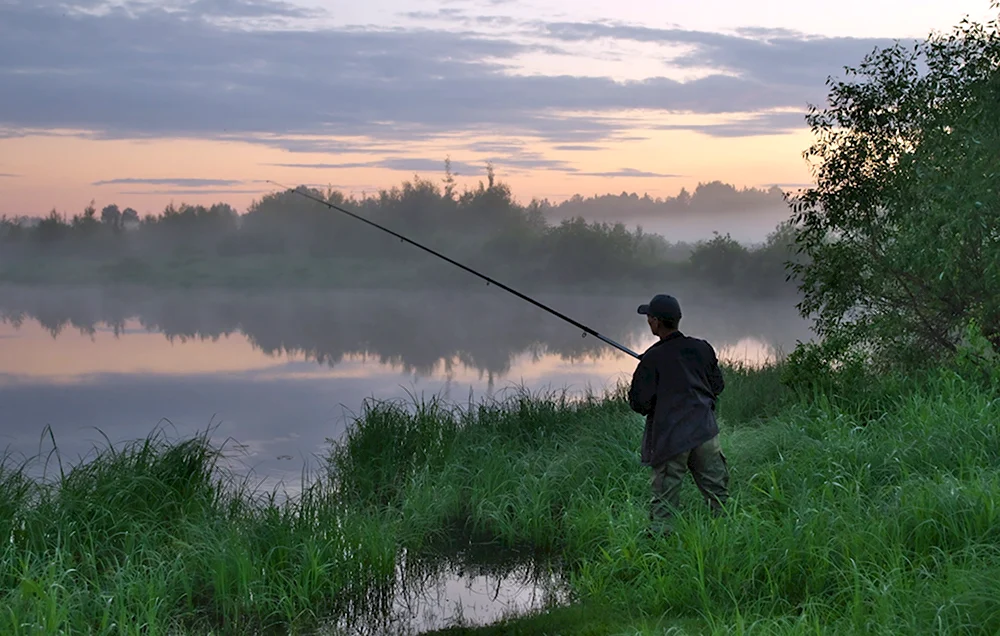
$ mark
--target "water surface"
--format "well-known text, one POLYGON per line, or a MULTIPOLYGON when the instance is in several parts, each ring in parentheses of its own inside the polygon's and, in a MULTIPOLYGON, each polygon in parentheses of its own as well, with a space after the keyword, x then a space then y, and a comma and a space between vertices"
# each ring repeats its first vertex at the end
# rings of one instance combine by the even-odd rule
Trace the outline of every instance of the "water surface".
POLYGON ((395 588, 383 611, 358 617, 354 620, 342 620, 320 632, 348 636, 404 636, 452 627, 468 627, 488 625, 507 618, 539 612, 571 603, 571 594, 557 564, 542 559, 520 558, 510 559, 511 555, 483 555, 481 547, 476 556, 460 555, 453 559, 443 559, 431 565, 401 566, 397 569, 395 588))
MULTIPOLYGON (((52 430, 63 462, 73 464, 98 447, 143 437, 159 426, 169 436, 187 436, 211 426, 216 441, 228 440, 235 467, 270 489, 278 484, 295 491, 304 471, 316 469, 330 439, 337 439, 367 398, 411 400, 435 396, 460 405, 488 396, 500 397, 519 385, 531 391, 603 389, 629 377, 636 360, 504 291, 300 291, 249 293, 216 290, 168 291, 139 288, 0 288, 0 445, 21 458, 52 449, 44 431, 52 430)), ((760 362, 811 337, 808 324, 798 317, 792 298, 756 302, 730 301, 723 294, 672 288, 684 306, 683 332, 710 340, 722 358, 760 362)), ((538 299, 638 352, 654 341, 636 308, 646 297, 540 294, 538 299)))

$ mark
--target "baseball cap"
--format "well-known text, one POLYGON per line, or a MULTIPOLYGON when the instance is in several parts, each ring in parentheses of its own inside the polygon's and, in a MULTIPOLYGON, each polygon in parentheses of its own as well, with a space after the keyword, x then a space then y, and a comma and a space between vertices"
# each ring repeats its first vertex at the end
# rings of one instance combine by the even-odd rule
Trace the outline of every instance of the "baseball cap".
POLYGON ((664 294, 657 294, 652 298, 648 304, 641 304, 636 311, 640 314, 651 316, 655 318, 676 319, 681 319, 681 310, 678 300, 672 296, 664 294))

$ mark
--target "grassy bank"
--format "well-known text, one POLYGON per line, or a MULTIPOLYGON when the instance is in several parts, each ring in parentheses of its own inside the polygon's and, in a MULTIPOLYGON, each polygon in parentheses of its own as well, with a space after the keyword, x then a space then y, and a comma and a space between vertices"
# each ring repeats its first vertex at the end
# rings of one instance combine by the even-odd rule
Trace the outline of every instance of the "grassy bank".
MULTIPOLYGON (((112 256, 98 254, 89 256, 50 255, 0 260, 0 284, 51 286, 139 284, 154 288, 225 288, 255 290, 299 288, 314 289, 416 289, 432 287, 483 288, 483 279, 411 247, 405 257, 383 257, 355 258, 344 256, 317 257, 295 253, 288 254, 216 257, 208 254, 112 256)), ((560 289, 597 293, 633 290, 648 295, 650 288, 662 285, 664 279, 711 286, 732 294, 757 297, 795 295, 797 291, 794 285, 785 281, 782 271, 749 274, 736 265, 721 266, 722 272, 704 273, 688 261, 667 262, 638 271, 622 271, 611 268, 588 272, 572 268, 554 268, 541 261, 533 265, 521 258, 483 260, 450 253, 442 250, 451 257, 491 278, 527 290, 560 289), (747 274, 751 280, 741 280, 736 273, 747 274)))
POLYGON ((209 287, 226 287, 240 289, 309 288, 349 288, 392 287, 407 288, 416 285, 426 285, 428 280, 441 279, 444 283, 457 285, 468 282, 443 268, 440 262, 424 262, 401 267, 393 263, 378 263, 368 260, 345 258, 329 258, 321 259, 298 255, 215 258, 192 255, 183 257, 59 258, 36 258, 10 262, 0 265, 0 282, 25 285, 134 284, 160 288, 209 287))
POLYGON ((460 412, 432 402, 417 409, 390 403, 373 405, 329 456, 330 476, 286 504, 255 496, 247 487, 211 476, 216 456, 203 438, 172 445, 154 438, 72 469, 49 487, 28 479, 8 462, 0 486, 0 608, 0 631, 13 634, 64 631, 91 633, 191 631, 310 630, 332 615, 378 613, 391 594, 395 562, 405 549, 409 562, 421 563, 470 540, 493 555, 515 552, 559 560, 574 596, 574 606, 488 628, 487 633, 627 633, 784 633, 996 633, 1000 626, 1000 480, 994 470, 1000 456, 999 403, 993 390, 944 372, 921 378, 870 380, 849 391, 833 388, 804 401, 782 389, 775 370, 732 370, 721 408, 723 443, 732 471, 733 506, 728 519, 710 519, 689 482, 683 495, 688 509, 670 538, 645 538, 648 473, 637 464, 642 424, 614 394, 573 403, 556 396, 522 396, 460 412))

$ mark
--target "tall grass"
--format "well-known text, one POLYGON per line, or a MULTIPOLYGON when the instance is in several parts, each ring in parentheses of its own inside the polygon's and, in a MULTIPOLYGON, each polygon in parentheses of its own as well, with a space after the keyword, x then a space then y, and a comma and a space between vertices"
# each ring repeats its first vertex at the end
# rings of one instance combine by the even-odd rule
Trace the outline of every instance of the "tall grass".
POLYGON ((616 392, 574 400, 563 394, 526 394, 459 408, 440 403, 371 402, 345 436, 331 445, 327 473, 284 504, 260 495, 222 473, 207 437, 170 443, 156 435, 73 468, 50 485, 29 480, 21 467, 4 464, 0 485, 0 632, 156 633, 181 630, 233 633, 306 630, 333 621, 386 615, 401 570, 419 578, 449 553, 464 552, 467 562, 524 558, 557 564, 582 617, 631 633, 881 633, 996 633, 1000 628, 1000 480, 994 469, 1000 459, 999 401, 994 390, 944 371, 917 379, 871 378, 853 387, 853 396, 829 392, 803 397, 781 387, 779 369, 727 369, 727 390, 718 408, 732 474, 732 506, 724 519, 710 517, 689 482, 683 494, 685 509, 668 538, 647 538, 648 473, 637 461, 643 424, 616 392))
POLYGON ((636 460, 642 425, 618 399, 571 403, 523 398, 504 405, 484 406, 473 412, 419 411, 414 416, 392 405, 376 405, 331 457, 331 467, 357 505, 398 518, 401 542, 417 549, 435 532, 462 532, 501 547, 525 546, 560 556, 579 602, 600 604, 640 621, 693 619, 712 632, 857 633, 996 633, 1000 628, 1000 507, 1000 477, 993 475, 1000 456, 1000 401, 992 391, 946 372, 918 379, 872 378, 857 386, 853 402, 841 395, 820 395, 804 401, 779 387, 780 369, 741 369, 727 373, 730 390, 720 404, 724 448, 731 463, 733 502, 728 518, 714 519, 703 509, 691 484, 685 493, 687 509, 672 536, 662 540, 646 539, 648 476, 636 460), (433 454, 398 459, 391 422, 399 424, 398 438, 433 454), (394 466, 377 485, 363 466, 394 466), (431 421, 441 424, 424 431, 427 443, 415 442, 414 426, 431 421), (364 463, 346 449, 369 449, 364 463))
POLYGON ((368 596, 393 578, 395 548, 377 518, 354 516, 330 500, 320 485, 306 490, 302 497, 283 506, 261 498, 215 469, 220 450, 211 447, 207 435, 172 443, 157 433, 119 450, 108 447, 89 462, 75 466, 50 485, 27 481, 23 468, 4 471, 0 499, 4 532, 0 560, 0 633, 164 633, 178 627, 197 631, 221 628, 230 633, 314 624, 333 613, 364 609, 368 596))

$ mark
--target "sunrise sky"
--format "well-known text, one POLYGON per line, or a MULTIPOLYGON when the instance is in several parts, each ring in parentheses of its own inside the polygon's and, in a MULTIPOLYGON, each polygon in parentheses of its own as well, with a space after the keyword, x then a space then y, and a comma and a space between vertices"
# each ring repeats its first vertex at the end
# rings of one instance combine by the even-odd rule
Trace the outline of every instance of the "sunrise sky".
POLYGON ((811 178, 801 154, 811 140, 803 118, 809 104, 825 101, 825 79, 860 61, 874 47, 949 29, 967 16, 980 21, 992 15, 988 0, 842 0, 834 4, 788 0, 744 1, 496 0, 166 0, 0 0, 0 215, 43 215, 53 208, 75 214, 90 202, 135 207, 141 214, 159 212, 168 202, 229 202, 241 210, 272 187, 268 183, 328 185, 357 194, 395 185, 414 175, 440 180, 449 153, 460 184, 474 185, 489 159, 520 201, 624 191, 664 196, 715 178, 741 186, 797 185, 811 178))

